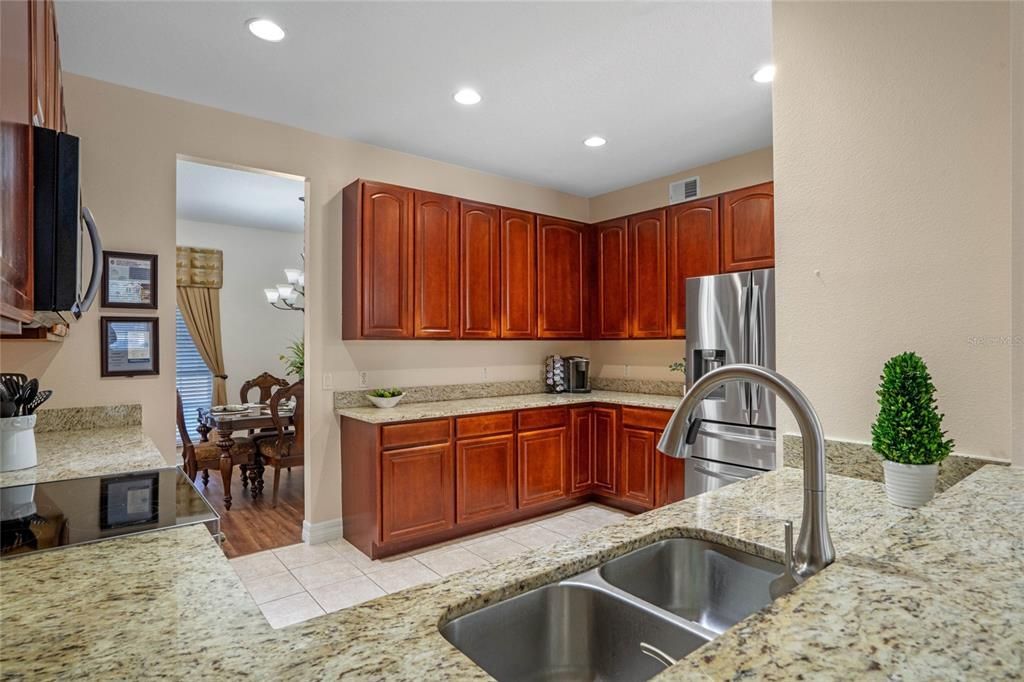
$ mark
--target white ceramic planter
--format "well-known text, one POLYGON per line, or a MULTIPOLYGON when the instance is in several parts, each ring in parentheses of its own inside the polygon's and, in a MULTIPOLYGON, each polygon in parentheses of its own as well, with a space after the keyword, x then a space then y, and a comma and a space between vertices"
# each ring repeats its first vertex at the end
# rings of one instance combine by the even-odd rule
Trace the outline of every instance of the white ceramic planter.
POLYGON ((388 398, 374 396, 367 394, 366 396, 377 408, 391 408, 397 405, 404 396, 404 393, 400 395, 388 398))
POLYGON ((883 460, 883 468, 886 494, 890 502, 897 506, 908 508, 916 508, 927 504, 934 496, 938 471, 938 464, 906 464, 883 460))
POLYGON ((37 465, 37 454, 34 433, 34 428, 36 421, 36 414, 25 416, 0 418, 0 472, 13 471, 32 467, 37 465))

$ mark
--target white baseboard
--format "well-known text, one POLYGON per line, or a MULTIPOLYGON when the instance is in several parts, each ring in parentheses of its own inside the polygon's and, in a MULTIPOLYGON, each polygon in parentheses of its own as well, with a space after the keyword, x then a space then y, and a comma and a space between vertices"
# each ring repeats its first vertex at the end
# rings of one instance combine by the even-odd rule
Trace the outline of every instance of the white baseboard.
POLYGON ((339 518, 322 522, 312 523, 306 520, 303 521, 301 534, 302 540, 308 544, 318 544, 342 538, 342 520, 339 518))

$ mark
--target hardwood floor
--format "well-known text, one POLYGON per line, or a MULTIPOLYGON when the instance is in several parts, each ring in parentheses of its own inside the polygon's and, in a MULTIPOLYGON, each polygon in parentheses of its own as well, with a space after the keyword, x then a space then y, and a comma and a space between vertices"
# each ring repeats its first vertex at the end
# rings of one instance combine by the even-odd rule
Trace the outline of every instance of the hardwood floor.
POLYGON ((226 511, 223 504, 223 488, 219 472, 210 471, 209 485, 204 487, 202 483, 202 472, 197 476, 196 483, 198 489, 211 504, 221 517, 221 529, 226 537, 222 547, 228 559, 301 542, 301 529, 304 513, 303 468, 297 467, 290 472, 282 470, 277 507, 270 506, 273 469, 268 467, 265 472, 265 492, 254 501, 247 490, 242 488, 237 467, 232 487, 233 497, 231 511, 226 511))

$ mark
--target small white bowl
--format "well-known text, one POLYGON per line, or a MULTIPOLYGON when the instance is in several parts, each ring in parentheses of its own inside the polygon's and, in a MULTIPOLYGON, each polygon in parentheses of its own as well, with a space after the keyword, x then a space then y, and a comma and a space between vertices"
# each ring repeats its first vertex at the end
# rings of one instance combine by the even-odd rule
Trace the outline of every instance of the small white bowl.
POLYGON ((372 402, 377 408, 394 408, 401 400, 405 394, 403 393, 400 395, 388 398, 379 397, 368 394, 366 394, 366 398, 372 402))

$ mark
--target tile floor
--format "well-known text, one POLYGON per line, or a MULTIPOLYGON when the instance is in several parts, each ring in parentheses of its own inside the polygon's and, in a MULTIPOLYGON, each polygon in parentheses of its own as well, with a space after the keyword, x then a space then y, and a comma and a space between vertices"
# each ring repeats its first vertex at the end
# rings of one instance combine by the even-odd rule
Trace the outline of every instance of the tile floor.
POLYGON ((382 595, 440 579, 461 571, 486 565, 567 539, 621 520, 630 514, 596 504, 587 504, 561 512, 374 562, 345 540, 316 545, 299 544, 249 555, 231 560, 232 566, 272 627, 281 628, 354 605, 382 595))

